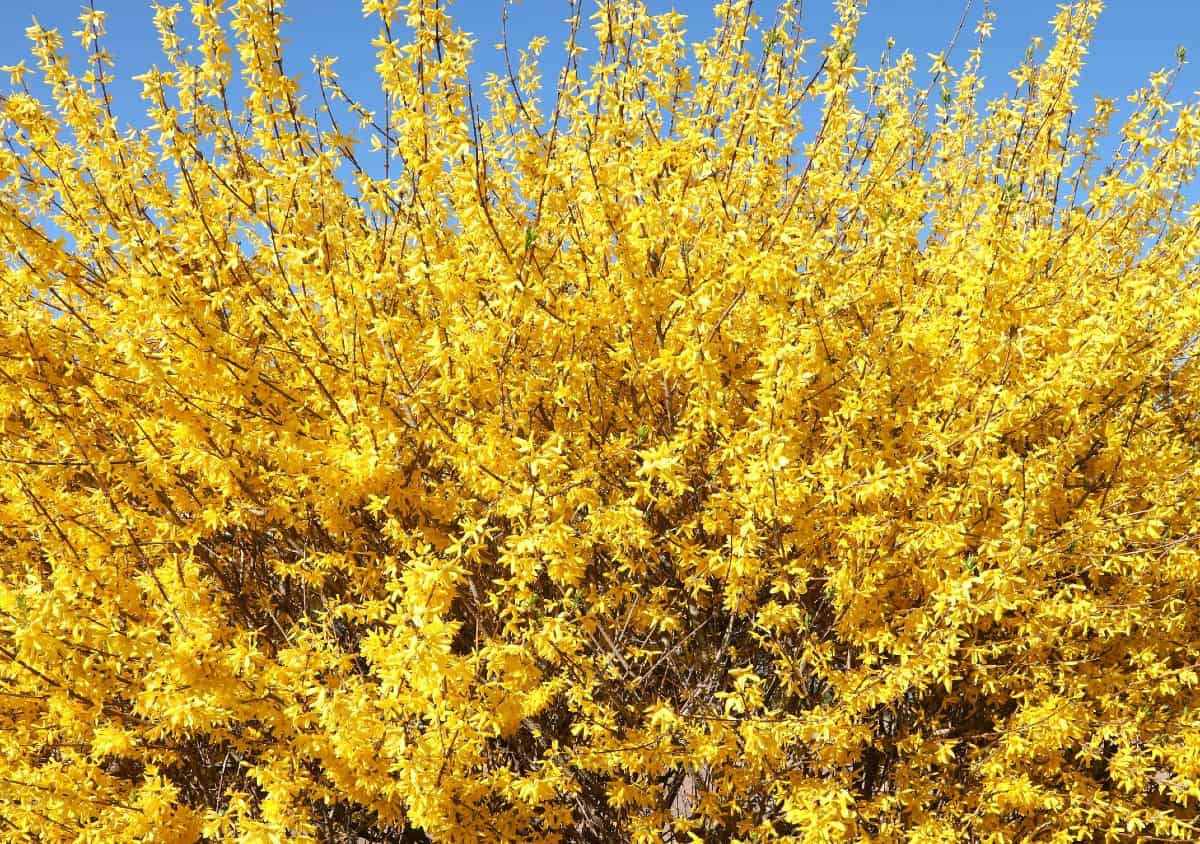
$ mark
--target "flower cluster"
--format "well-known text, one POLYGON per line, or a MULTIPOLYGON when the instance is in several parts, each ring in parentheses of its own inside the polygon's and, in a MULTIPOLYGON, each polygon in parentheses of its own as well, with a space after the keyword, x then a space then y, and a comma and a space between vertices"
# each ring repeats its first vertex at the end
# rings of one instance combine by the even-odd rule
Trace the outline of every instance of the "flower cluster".
POLYGON ((1200 107, 1170 101, 1178 66, 1153 76, 1113 130, 1114 102, 1072 99, 1100 3, 1064 5, 1000 99, 981 103, 986 13, 964 58, 887 52, 869 67, 855 51, 861 3, 843 0, 824 46, 804 36, 798 0, 760 21, 748 0, 722 0, 711 38, 689 45, 680 14, 651 15, 640 0, 603 0, 593 15, 576 4, 562 69, 544 102, 535 40, 502 77, 471 85, 471 40, 437 0, 375 0, 378 109, 352 98, 324 58, 308 88, 284 67, 278 0, 191 0, 192 36, 177 31, 178 7, 155 6, 165 64, 141 75, 146 118, 132 130, 115 114, 102 12, 88 10, 76 35, 86 62, 73 70, 59 34, 38 28, 0 106, 0 836, 55 841, 964 841, 1200 839, 1200 374, 1193 346, 1200 323, 1200 208, 1185 193, 1200 158, 1200 107))

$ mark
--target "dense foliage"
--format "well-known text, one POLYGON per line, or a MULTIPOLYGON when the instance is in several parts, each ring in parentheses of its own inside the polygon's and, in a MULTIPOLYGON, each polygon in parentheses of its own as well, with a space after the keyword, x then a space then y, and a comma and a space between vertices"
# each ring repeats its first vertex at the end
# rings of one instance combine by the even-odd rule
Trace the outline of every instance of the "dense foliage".
POLYGON ((1200 318, 1200 211, 1184 192, 1200 155, 1200 109, 1169 102, 1177 68, 1154 75, 1112 134, 1113 101, 1076 106, 1072 96, 1100 3, 1065 6, 1013 76, 1013 94, 982 104, 981 50, 935 58, 927 85, 912 54, 888 52, 870 69, 853 47, 860 6, 844 0, 825 48, 803 38, 797 1, 760 23, 743 0, 718 6, 718 31, 692 49, 677 13, 653 16, 636 0, 578 8, 553 97, 539 101, 535 41, 504 79, 469 85, 470 39, 434 0, 366 0, 378 23, 379 110, 367 111, 320 60, 307 100, 281 59, 279 6, 267 0, 192 0, 192 43, 176 33, 177 7, 156 9, 166 65, 143 74, 145 120, 134 130, 114 113, 101 12, 82 15, 83 68, 72 70, 59 35, 34 26, 32 67, 16 63, 0 111, 0 826, 5 840, 84 841, 1115 841, 1200 839, 1200 459, 1198 371, 1190 346, 1200 318))

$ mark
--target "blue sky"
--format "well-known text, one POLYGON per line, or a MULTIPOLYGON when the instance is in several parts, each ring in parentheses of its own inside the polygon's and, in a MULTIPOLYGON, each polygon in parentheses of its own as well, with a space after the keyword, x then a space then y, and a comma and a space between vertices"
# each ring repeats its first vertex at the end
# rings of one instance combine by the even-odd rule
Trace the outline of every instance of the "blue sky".
MULTIPOLYGON (((1191 98, 1200 84, 1200 3, 1195 0, 1111 0, 1103 13, 1081 92, 1123 97, 1153 70, 1173 63, 1177 46, 1184 45, 1195 60, 1186 70, 1178 94, 1191 98)), ((295 20, 285 30, 291 41, 286 54, 293 73, 308 72, 308 57, 316 53, 340 56, 339 70, 351 91, 371 86, 373 22, 362 17, 358 0, 289 0, 284 12, 295 20)), ((963 9, 961 0, 876 0, 870 4, 858 45, 861 59, 873 62, 889 35, 918 55, 943 49, 963 9)), ((1053 0, 992 0, 998 23, 986 53, 985 66, 990 78, 1004 86, 1006 71, 1020 60, 1031 35, 1048 33, 1047 20, 1056 12, 1053 0)), ((97 0, 97 7, 108 11, 109 46, 117 61, 117 76, 124 82, 159 59, 158 45, 150 20, 149 0, 97 0)), ((0 64, 12 63, 28 54, 23 31, 36 15, 43 26, 60 29, 68 40, 82 6, 78 0, 0 0, 5 26, 0 27, 0 64)), ((476 58, 480 72, 502 69, 498 53, 492 45, 499 40, 501 0, 459 0, 450 7, 456 22, 479 36, 476 58)), ((546 55, 552 56, 555 36, 566 32, 567 0, 523 0, 512 7, 509 32, 514 46, 524 44, 533 34, 544 33, 553 38, 546 55)), ((675 8, 688 16, 690 40, 698 40, 711 28, 711 4, 705 0, 649 0, 652 12, 675 8)), ((811 36, 823 39, 832 19, 832 0, 806 0, 805 13, 811 36)), ((138 109, 133 83, 117 88, 117 95, 133 95, 126 105, 138 109)), ((974 15, 982 8, 982 0, 974 0, 974 15)), ((770 2, 759 2, 760 10, 769 8, 770 2)))
MULTIPOLYGON (((1184 46, 1194 61, 1185 68, 1174 98, 1193 99, 1200 95, 1200 0, 1111 0, 1104 12, 1078 94, 1082 104, 1095 95, 1123 98, 1160 67, 1173 65, 1178 46, 1184 46)), ((284 11, 293 20, 284 31, 290 42, 285 52, 285 67, 312 82, 310 56, 317 54, 339 56, 338 69, 347 90, 371 106, 374 22, 363 18, 358 0, 289 0, 284 11)), ((860 63, 874 64, 888 36, 920 57, 944 49, 963 11, 963 0, 874 0, 868 9, 858 44, 860 63)), ((147 0, 96 0, 97 6, 108 12, 108 46, 116 60, 115 109, 120 116, 137 123, 143 108, 137 97, 140 86, 129 78, 161 60, 147 0)), ((993 0, 992 7, 997 13, 996 29, 986 48, 984 65, 988 97, 1011 90, 1007 72, 1020 61, 1032 35, 1049 35, 1048 23, 1057 6, 1053 0, 993 0)), ((78 0, 0 0, 5 26, 0 27, 0 64, 14 63, 29 54, 23 31, 35 15, 43 26, 60 29, 69 43, 81 9, 78 0)), ((546 51, 545 79, 551 79, 569 8, 567 0, 523 0, 513 6, 510 16, 510 43, 522 47, 534 34, 547 34, 552 40, 546 51)), ((501 56, 493 45, 499 41, 502 0, 459 0, 450 6, 457 23, 477 35, 475 77, 504 68, 501 56)), ((711 3, 703 0, 648 0, 651 12, 675 8, 688 16, 690 41, 707 36, 712 26, 711 3)), ((824 41, 832 19, 832 0, 807 0, 804 13, 809 36, 824 41)), ((969 25, 956 54, 959 59, 973 41, 969 25)), ((766 16, 771 0, 760 0, 757 7, 766 16)), ((982 10, 982 0, 974 0, 972 19, 982 10)), ((186 13, 179 17, 185 33, 190 27, 186 13)), ((584 0, 586 8, 595 8, 595 0, 584 0)))

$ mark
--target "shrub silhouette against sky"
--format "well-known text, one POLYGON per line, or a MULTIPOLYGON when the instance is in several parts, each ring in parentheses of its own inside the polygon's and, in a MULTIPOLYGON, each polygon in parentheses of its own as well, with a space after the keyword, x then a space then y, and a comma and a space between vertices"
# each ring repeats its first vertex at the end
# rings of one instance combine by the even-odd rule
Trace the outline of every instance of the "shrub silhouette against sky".
POLYGON ((1199 210, 1185 192, 1200 155, 1200 110, 1172 99, 1179 60, 1135 93, 1124 125, 1112 125, 1115 103, 1072 99, 1100 4, 1084 0, 1058 10, 1050 37, 1013 71, 1009 96, 981 102, 980 60, 992 15, 966 23, 951 54, 919 59, 897 46, 877 60, 855 52, 859 5, 843 0, 831 34, 812 42, 793 2, 756 18, 746 2, 722 3, 707 41, 630 0, 577 8, 565 69, 539 101, 536 42, 513 65, 513 78, 468 85, 471 41, 436 2, 372 0, 383 107, 369 112, 324 61, 304 87, 281 57, 279 10, 264 0, 191 4, 195 43, 174 34, 181 11, 156 10, 165 59, 140 77, 146 109, 134 130, 111 105, 102 13, 84 12, 74 63, 55 32, 33 29, 33 59, 6 67, 13 84, 0 101, 0 425, 0 822, 4 837, 53 841, 1071 841, 1196 840, 1200 769, 1197 362, 1199 210))

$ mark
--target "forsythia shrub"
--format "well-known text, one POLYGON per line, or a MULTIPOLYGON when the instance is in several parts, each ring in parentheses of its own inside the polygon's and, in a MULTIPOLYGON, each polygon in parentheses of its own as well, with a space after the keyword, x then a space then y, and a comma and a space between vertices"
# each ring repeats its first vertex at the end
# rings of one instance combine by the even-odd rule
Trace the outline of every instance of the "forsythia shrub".
POLYGON ((380 110, 354 101, 322 59, 308 100, 281 61, 280 8, 270 0, 192 0, 193 44, 176 33, 178 7, 156 8, 166 67, 142 74, 147 121, 131 130, 113 114, 101 11, 81 16, 86 66, 72 71, 57 33, 32 27, 34 66, 9 65, 14 86, 0 101, 0 426, 0 838, 78 841, 1190 841, 1200 839, 1200 383, 1192 345, 1200 325, 1200 210, 1183 192, 1200 159, 1200 108, 1169 101, 1177 68, 1153 75, 1107 149, 1112 100, 1081 109, 1071 99, 1100 3, 1084 0, 1060 9, 1047 48, 1032 48, 1011 95, 981 105, 981 51, 935 60, 927 86, 908 52, 863 68, 853 46, 860 4, 845 0, 825 49, 801 37, 798 0, 763 25, 743 0, 722 3, 711 39, 689 47, 680 14, 651 15, 638 0, 604 0, 593 15, 578 6, 553 100, 538 101, 537 39, 506 78, 469 85, 470 39, 435 0, 375 0, 380 110))

